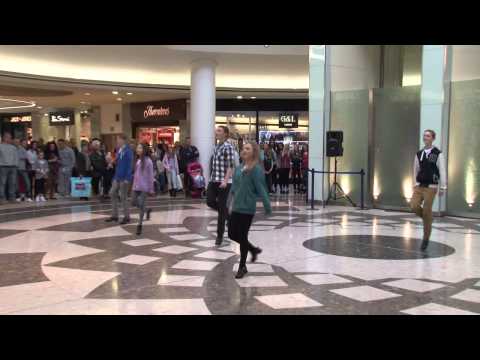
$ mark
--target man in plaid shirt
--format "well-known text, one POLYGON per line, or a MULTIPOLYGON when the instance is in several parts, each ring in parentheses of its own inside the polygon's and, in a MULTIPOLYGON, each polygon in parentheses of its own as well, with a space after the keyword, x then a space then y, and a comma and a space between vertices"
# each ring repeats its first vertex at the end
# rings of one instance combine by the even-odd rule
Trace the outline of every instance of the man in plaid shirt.
POLYGON ((219 126, 216 130, 216 138, 218 141, 211 159, 210 180, 207 191, 207 205, 218 212, 217 233, 216 246, 221 245, 225 230, 225 223, 228 217, 227 201, 232 182, 232 176, 235 164, 234 149, 232 145, 228 142, 229 130, 227 126, 219 126))

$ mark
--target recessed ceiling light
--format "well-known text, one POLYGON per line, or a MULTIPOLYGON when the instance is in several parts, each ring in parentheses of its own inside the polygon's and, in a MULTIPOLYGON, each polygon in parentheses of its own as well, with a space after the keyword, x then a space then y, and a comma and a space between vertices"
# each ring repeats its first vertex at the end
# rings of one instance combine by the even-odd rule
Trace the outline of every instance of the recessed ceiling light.
POLYGON ((240 96, 235 97, 240 100, 241 99, 243 99, 243 96, 239 95, 240 96))
POLYGON ((258 97, 254 96, 251 96, 250 99, 256 99, 258 97))
POLYGON ((86 96, 90 96, 91 94, 87 92, 83 94, 86 96))
POLYGON ((40 109, 44 108, 41 106, 36 107, 39 109, 40 109))
POLYGON ((117 95, 120 93, 117 91, 112 91, 112 94, 117 95))
POLYGON ((130 95, 129 96, 134 94, 131 92, 127 92, 126 95, 130 95))
POLYGON ((118 97, 120 98, 115 99, 118 101, 122 101, 122 98, 118 97))

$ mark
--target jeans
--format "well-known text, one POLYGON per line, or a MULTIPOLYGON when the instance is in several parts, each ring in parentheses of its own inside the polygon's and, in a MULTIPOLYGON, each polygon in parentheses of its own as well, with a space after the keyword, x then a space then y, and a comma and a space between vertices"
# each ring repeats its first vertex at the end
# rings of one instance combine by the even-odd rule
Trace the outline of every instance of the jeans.
POLYGON ((112 217, 117 219, 119 215, 118 204, 119 200, 121 201, 121 205, 123 209, 125 219, 129 219, 130 217, 129 209, 129 205, 127 201, 128 193, 130 185, 130 182, 126 181, 120 181, 114 180, 111 187, 110 194, 112 202, 112 217))
POLYGON ((146 208, 147 198, 147 194, 146 192, 138 191, 133 191, 132 194, 132 205, 137 207, 140 211, 139 218, 139 225, 143 225, 143 219, 145 214, 146 208))
POLYGON ((60 168, 58 175, 58 191, 62 196, 66 196, 70 195, 70 190, 71 186, 70 182, 72 175, 72 169, 70 168, 60 168))
POLYGON ((8 200, 12 201, 15 200, 15 194, 17 186, 17 168, 13 166, 2 166, 0 169, 0 201, 5 200, 5 196, 7 193, 8 200))
POLYGON ((210 182, 208 186, 207 193, 207 206, 214 210, 218 212, 217 231, 217 239, 223 239, 224 234, 225 230, 225 223, 228 219, 228 215, 227 202, 228 196, 231 186, 229 183, 225 189, 220 188, 221 183, 210 182))
POLYGON ((29 172, 26 170, 18 170, 18 176, 22 178, 24 183, 25 189, 25 194, 28 196, 26 197, 31 197, 31 184, 29 172))
POLYGON ((240 268, 245 266, 248 252, 252 252, 255 248, 248 240, 248 235, 254 215, 237 213, 238 212, 232 212, 230 219, 229 224, 228 234, 230 239, 240 244, 240 262, 239 266, 240 268))

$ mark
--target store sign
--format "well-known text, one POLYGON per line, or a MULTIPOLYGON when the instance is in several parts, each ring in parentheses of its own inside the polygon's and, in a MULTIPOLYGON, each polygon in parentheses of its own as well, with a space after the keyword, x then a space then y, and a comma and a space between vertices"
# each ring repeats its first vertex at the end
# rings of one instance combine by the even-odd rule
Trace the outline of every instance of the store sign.
POLYGON ((149 122, 161 124, 175 125, 178 121, 186 119, 186 100, 180 100, 164 101, 156 102, 134 103, 130 104, 131 117, 133 122, 149 122))
POLYGON ((50 126, 65 126, 74 125, 75 120, 74 117, 74 113, 72 112, 57 112, 55 113, 50 113, 49 116, 50 122, 50 126))
POLYGON ((298 128, 298 114, 288 113, 284 113, 279 115, 279 128, 298 128))
POLYGON ((31 115, 16 115, 14 116, 13 116, 5 118, 5 121, 11 123, 24 123, 31 122, 32 120, 31 115))

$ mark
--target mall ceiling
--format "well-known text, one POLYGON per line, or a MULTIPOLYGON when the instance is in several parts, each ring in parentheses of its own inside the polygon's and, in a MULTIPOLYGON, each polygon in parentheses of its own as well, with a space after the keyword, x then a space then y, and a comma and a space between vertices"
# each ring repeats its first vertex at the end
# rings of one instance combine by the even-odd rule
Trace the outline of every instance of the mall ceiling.
POLYGON ((54 78, 73 81, 88 81, 143 85, 183 87, 190 87, 190 71, 192 62, 198 59, 209 58, 217 62, 216 83, 218 88, 239 89, 264 89, 289 90, 308 89, 308 45, 176 45, 126 46, 83 45, 79 46, 21 45, 1 45, 0 50, 0 73, 10 75, 27 74, 31 77, 54 78))
MULTIPOLYGON (((196 59, 210 58, 217 62, 216 76, 217 94, 218 98, 308 98, 308 45, 173 45, 147 46, 9 46, 0 45, 0 98, 34 102, 38 111, 48 108, 60 108, 64 107, 85 108, 103 104, 122 103, 189 98, 190 76, 191 63, 196 59)), ((10 106, 11 102, 0 101, 0 108, 10 106)), ((11 112, 16 110, 7 109, 0 112, 11 112)))

